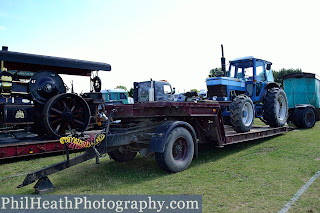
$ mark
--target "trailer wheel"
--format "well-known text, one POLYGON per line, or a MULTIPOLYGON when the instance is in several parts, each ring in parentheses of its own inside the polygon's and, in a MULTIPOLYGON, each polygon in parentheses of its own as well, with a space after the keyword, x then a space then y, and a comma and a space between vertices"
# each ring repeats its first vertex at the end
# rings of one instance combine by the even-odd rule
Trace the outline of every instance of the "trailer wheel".
POLYGON ((293 119, 292 119, 295 126, 299 128, 311 128, 315 125, 316 119, 315 111, 312 108, 308 107, 306 108, 299 108, 295 109, 293 115, 293 119))
POLYGON ((249 132, 252 127, 254 119, 254 108, 252 100, 248 97, 244 95, 238 95, 233 101, 230 106, 230 121, 232 126, 235 131, 240 133, 243 132, 249 132))
POLYGON ((278 88, 273 88, 268 91, 268 92, 264 99, 263 104, 264 111, 263 114, 263 119, 267 121, 267 124, 271 126, 272 127, 280 127, 285 125, 287 121, 288 115, 288 105, 287 98, 285 93, 282 89, 278 88))
POLYGON ((189 131, 185 128, 181 127, 178 127, 173 129, 166 139, 165 148, 163 153, 156 152, 155 154, 156 160, 158 164, 163 170, 174 173, 182 171, 188 168, 193 158, 194 152, 194 144, 193 139, 189 131))
POLYGON ((109 157, 114 160, 120 162, 125 162, 133 160, 134 158, 137 154, 136 152, 127 151, 125 152, 120 152, 118 149, 108 153, 109 157))

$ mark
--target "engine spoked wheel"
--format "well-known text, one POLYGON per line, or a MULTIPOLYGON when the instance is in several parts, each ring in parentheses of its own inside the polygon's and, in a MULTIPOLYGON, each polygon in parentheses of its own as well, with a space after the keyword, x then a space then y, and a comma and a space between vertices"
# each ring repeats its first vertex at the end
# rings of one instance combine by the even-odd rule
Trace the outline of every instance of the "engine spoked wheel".
POLYGON ((90 110, 88 105, 85 100, 78 96, 73 94, 60 94, 51 98, 46 104, 43 110, 44 120, 44 124, 49 133, 59 137, 65 136, 73 132, 73 131, 82 132, 86 129, 89 123, 90 117, 90 110))

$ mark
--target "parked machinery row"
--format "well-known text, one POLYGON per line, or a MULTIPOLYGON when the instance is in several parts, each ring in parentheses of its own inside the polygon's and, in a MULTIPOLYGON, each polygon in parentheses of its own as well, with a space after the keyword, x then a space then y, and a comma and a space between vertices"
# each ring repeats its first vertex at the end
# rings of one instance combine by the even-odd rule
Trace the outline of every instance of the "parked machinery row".
POLYGON ((1 67, 0 78, 0 88, 1 92, 0 103, 0 123, 1 133, 14 135, 20 129, 36 134, 41 135, 60 137, 72 132, 77 131, 82 132, 90 125, 96 125, 98 122, 98 106, 104 103, 101 92, 101 81, 98 75, 98 70, 111 71, 110 64, 87 61, 47 56, 8 51, 8 47, 2 47, 0 54, 1 67), (67 93, 67 88, 60 75, 61 74, 84 76, 90 76, 91 92, 80 95, 72 93, 67 93))

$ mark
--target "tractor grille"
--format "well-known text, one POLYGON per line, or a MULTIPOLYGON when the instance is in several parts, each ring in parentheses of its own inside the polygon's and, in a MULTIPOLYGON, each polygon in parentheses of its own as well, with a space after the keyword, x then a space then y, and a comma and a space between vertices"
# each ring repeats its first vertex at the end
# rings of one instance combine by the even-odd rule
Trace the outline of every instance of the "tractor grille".
POLYGON ((209 97, 217 96, 218 97, 225 97, 229 96, 227 94, 227 86, 225 85, 214 85, 212 86, 208 86, 208 91, 209 97))

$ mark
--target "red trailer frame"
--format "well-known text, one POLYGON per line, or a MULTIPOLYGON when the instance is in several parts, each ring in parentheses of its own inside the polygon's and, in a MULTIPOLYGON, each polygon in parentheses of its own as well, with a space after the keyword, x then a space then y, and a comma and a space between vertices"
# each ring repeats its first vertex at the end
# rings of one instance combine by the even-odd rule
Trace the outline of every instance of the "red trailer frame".
MULTIPOLYGON (((98 162, 101 155, 107 153, 109 154, 120 148, 128 148, 137 152, 145 149, 156 154, 157 161, 157 154, 166 152, 169 135, 178 128, 184 132, 188 131, 192 138, 192 143, 194 146, 193 158, 198 156, 198 143, 209 143, 214 146, 221 147, 230 144, 268 137, 285 133, 291 129, 287 127, 272 128, 264 126, 255 126, 250 132, 242 133, 237 133, 229 127, 223 125, 221 112, 219 103, 210 101, 194 103, 188 102, 179 103, 175 102, 159 102, 141 103, 125 105, 107 105, 106 110, 110 119, 107 126, 101 133, 105 135, 105 138, 99 146, 91 147, 86 149, 84 154, 78 156, 45 168, 28 174, 22 184, 17 187, 22 187, 32 183, 38 180, 35 188, 37 193, 41 193, 53 190, 54 186, 50 181, 47 176, 93 158, 98 162), (114 121, 121 120, 121 122, 114 121)), ((165 170, 170 171, 164 166, 160 166, 165 170)), ((178 170, 170 172, 177 172, 183 170, 178 170)))

